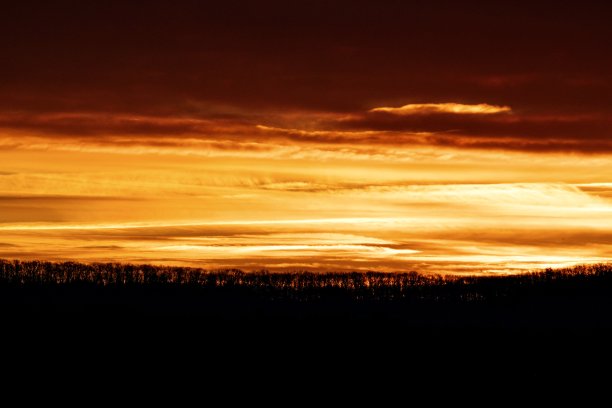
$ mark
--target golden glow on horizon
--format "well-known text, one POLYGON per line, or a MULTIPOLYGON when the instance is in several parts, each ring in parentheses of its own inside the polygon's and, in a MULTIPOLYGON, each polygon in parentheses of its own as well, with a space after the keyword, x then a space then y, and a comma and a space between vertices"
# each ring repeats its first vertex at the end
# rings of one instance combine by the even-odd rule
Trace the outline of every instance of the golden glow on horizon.
POLYGON ((382 143, 377 139, 381 134, 393 141, 397 133, 364 131, 303 131, 293 140, 282 139, 295 130, 273 127, 255 128, 266 134, 251 138, 184 136, 142 136, 66 137, 4 132, 0 141, 0 258, 143 262, 197 266, 209 268, 346 270, 421 271, 460 273, 510 273, 533 268, 605 261, 612 256, 612 158, 608 155, 582 155, 481 150, 420 144, 382 143))

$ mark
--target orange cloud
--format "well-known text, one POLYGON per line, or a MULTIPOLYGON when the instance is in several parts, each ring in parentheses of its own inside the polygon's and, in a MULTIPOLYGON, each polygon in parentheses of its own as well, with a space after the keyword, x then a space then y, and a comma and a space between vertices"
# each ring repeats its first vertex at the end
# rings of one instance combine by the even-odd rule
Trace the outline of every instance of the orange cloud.
POLYGON ((141 115, 126 113, 80 112, 31 113, 25 112, 0 112, 0 146, 4 148, 37 149, 60 148, 66 150, 94 149, 107 151, 115 149, 126 152, 184 154, 202 156, 231 156, 304 157, 341 156, 348 159, 358 156, 378 159, 395 157, 398 147, 430 146, 486 150, 514 150, 544 153, 559 152, 606 153, 612 151, 610 115, 599 112, 579 112, 569 113, 514 111, 509 107, 485 104, 434 103, 430 104, 411 104, 400 107, 380 107, 365 111, 356 110, 351 112, 291 110, 283 111, 268 110, 241 112, 228 108, 227 115, 209 111, 189 114, 141 115))
POLYGON ((409 104, 398 107, 379 107, 371 109, 369 112, 382 112, 397 115, 414 115, 439 113, 462 114, 487 114, 508 113, 512 111, 511 107, 486 104, 471 104, 449 103, 427 103, 423 104, 409 104))

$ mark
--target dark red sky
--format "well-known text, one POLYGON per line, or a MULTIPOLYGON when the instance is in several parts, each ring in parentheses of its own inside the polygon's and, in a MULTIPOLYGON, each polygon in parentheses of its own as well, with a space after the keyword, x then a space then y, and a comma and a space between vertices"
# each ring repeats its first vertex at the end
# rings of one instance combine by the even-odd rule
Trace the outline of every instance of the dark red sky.
POLYGON ((0 16, 0 127, 59 134, 119 132, 132 133, 182 134, 195 131, 191 125, 162 126, 155 121, 134 126, 115 120, 115 125, 101 124, 101 119, 45 117, 51 113, 86 115, 144 115, 148 117, 206 119, 241 125, 259 123, 291 127, 305 126, 322 130, 389 130, 442 133, 428 140, 433 144, 535 150, 602 152, 612 149, 612 14, 611 7, 600 1, 481 2, 429 1, 304 1, 227 1, 220 4, 198 1, 107 1, 103 2, 61 1, 21 1, 3 6, 0 16), (512 107, 513 116, 435 115, 402 118, 364 113, 372 107, 445 102, 469 104, 485 103, 512 107), (316 119, 287 124, 282 115, 300 113, 353 114, 352 120, 316 119))

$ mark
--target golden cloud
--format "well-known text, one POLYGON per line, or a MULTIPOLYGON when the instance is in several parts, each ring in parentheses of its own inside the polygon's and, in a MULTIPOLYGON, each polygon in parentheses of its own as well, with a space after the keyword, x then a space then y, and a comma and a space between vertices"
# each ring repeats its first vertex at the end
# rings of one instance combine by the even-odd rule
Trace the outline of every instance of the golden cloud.
POLYGON ((511 107, 486 104, 485 103, 479 104, 442 103, 426 103, 424 104, 409 104, 398 107, 377 107, 372 109, 368 112, 382 112, 397 115, 414 115, 440 113, 455 114, 487 114, 508 113, 512 111, 511 107))

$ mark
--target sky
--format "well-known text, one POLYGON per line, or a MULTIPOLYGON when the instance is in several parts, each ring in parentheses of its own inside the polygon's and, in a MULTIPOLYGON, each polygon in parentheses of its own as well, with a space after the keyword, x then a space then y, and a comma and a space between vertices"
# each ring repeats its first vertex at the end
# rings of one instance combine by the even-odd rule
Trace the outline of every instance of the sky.
POLYGON ((0 25, 0 258, 149 263, 252 270, 366 270, 447 273, 516 273, 539 268, 608 261, 612 255, 612 9, 602 1, 291 1, 141 1, 23 1, 3 5, 0 25))

